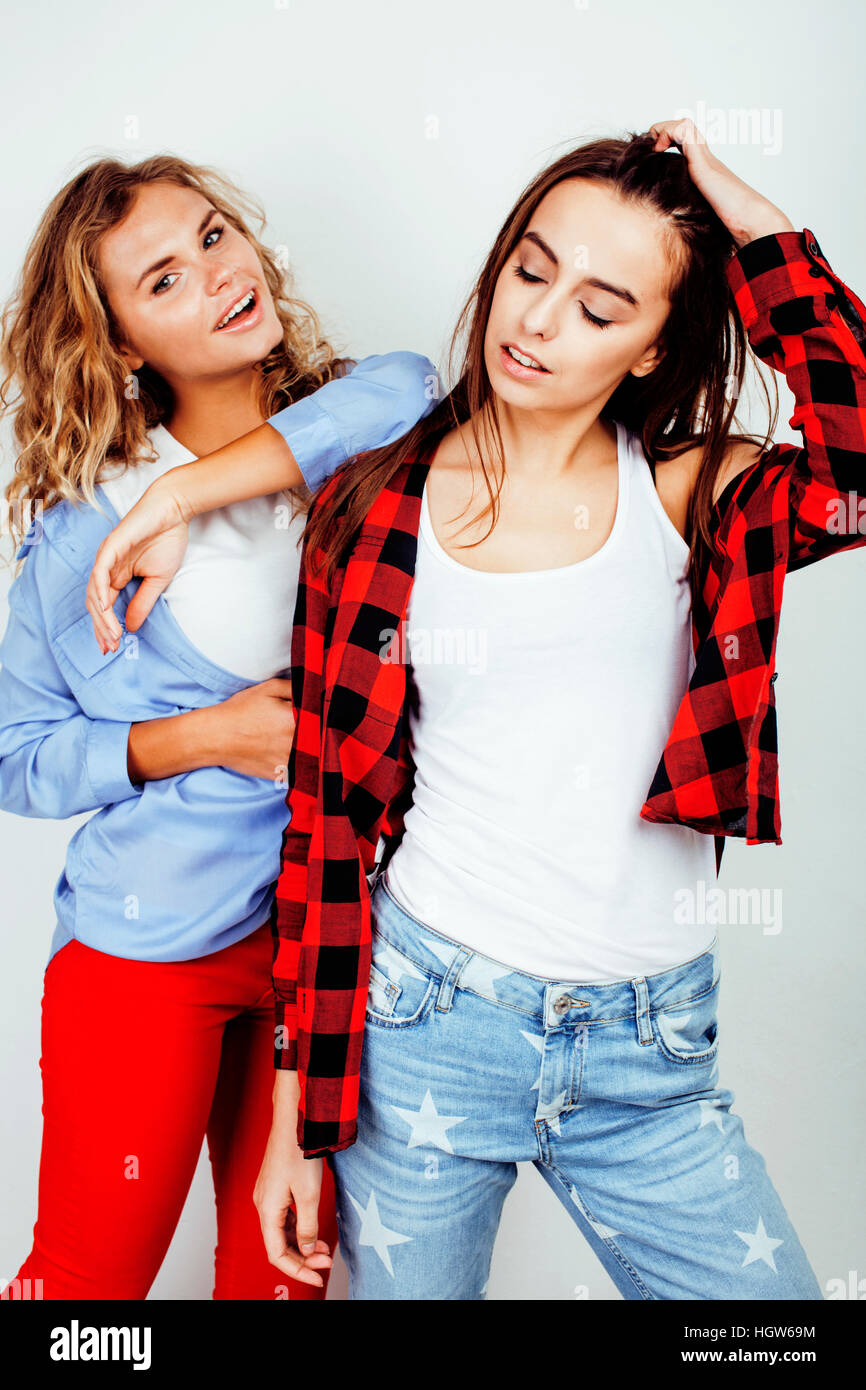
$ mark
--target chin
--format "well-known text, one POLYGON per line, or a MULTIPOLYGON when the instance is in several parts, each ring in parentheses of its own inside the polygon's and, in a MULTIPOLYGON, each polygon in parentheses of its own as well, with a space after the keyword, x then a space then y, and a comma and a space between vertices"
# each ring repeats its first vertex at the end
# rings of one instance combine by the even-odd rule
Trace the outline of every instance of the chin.
POLYGON ((493 394, 506 403, 525 408, 532 408, 534 403, 530 394, 526 387, 532 383, 525 384, 511 377, 497 364, 492 371, 488 368, 488 376, 493 394))

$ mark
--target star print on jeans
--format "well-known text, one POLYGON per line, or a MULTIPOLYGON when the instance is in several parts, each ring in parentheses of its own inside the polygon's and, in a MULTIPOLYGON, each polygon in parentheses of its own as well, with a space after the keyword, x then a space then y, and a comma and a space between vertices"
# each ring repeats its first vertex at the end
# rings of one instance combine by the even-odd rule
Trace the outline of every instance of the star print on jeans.
POLYGON ((772 1238, 767 1234, 762 1217, 759 1217, 755 1233, 735 1230, 735 1234, 750 1246, 742 1263, 743 1267, 757 1260, 763 1260, 774 1272, 778 1272, 773 1256, 773 1250, 785 1242, 780 1239, 772 1238))
POLYGON ((464 1121, 468 1117, 460 1116, 439 1115, 432 1097, 428 1087, 420 1110, 415 1111, 394 1105, 390 1107, 412 1128, 407 1144, 408 1148, 429 1144, 452 1154, 455 1153, 444 1130, 464 1121))
POLYGON ((361 1227, 358 1238, 358 1244, 369 1246, 375 1249, 389 1274, 393 1277, 394 1273, 390 1257, 389 1246, 405 1243, 412 1240, 411 1236, 401 1234, 384 1226, 379 1215, 378 1206, 375 1191, 371 1189, 366 1209, 348 1192, 348 1197, 361 1219, 361 1227))
POLYGON ((391 983, 397 983, 403 975, 408 975, 412 978, 421 979, 425 978, 422 972, 414 967, 412 963, 386 942, 378 941, 373 954, 373 963, 382 973, 387 975, 391 983))

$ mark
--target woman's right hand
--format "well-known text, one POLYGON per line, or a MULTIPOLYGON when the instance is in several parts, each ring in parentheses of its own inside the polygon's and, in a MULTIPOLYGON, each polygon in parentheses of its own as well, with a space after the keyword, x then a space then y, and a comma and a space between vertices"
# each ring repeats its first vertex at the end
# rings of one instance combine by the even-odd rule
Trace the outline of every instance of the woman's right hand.
POLYGON ((179 568, 187 548, 189 515, 180 496, 165 486, 163 479, 157 479, 104 539, 97 550, 86 592, 86 606, 91 615, 96 637, 104 654, 109 649, 116 650, 123 632, 112 608, 119 594, 135 575, 143 579, 126 609, 125 622, 127 631, 136 632, 179 568))
POLYGON ((287 770, 295 724, 294 714, 291 703, 291 679, 274 677, 236 693, 209 709, 214 762, 250 776, 287 782, 287 770))
POLYGON ((296 1141, 298 1086, 297 1072, 277 1071, 275 1077, 273 1121, 264 1157, 253 1193, 253 1200, 258 1212, 268 1261, 289 1277, 321 1287, 324 1281, 317 1270, 330 1269, 332 1260, 328 1244, 318 1237, 318 1211, 321 1192, 323 1161, 321 1157, 306 1159, 296 1141))

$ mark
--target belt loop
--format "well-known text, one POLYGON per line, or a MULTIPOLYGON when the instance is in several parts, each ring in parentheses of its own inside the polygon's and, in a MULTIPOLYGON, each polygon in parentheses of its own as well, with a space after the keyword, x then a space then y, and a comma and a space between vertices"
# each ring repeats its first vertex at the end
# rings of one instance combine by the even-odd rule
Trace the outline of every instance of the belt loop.
POLYGON ((461 946, 456 952, 450 965, 443 976, 437 998, 436 1007, 437 1011, 449 1011, 452 1005, 452 997, 457 980, 466 962, 474 953, 466 947, 461 946))
POLYGON ((639 1042, 644 1045, 654 1042, 652 1027, 649 1015, 649 993, 645 977, 637 977, 631 980, 636 1000, 636 1019, 639 1042))

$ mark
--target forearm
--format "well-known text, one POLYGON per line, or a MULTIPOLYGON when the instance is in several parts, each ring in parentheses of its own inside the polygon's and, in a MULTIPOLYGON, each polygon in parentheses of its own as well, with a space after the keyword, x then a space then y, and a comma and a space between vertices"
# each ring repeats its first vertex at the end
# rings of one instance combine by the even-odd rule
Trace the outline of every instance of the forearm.
POLYGON ((180 503, 184 519, 254 497, 268 495, 299 486, 304 480, 291 448, 277 429, 266 423, 200 459, 169 469, 152 487, 167 488, 180 503))
POLYGON ((383 355, 372 355, 355 364, 350 374, 331 380, 316 391, 283 408, 262 425, 213 453, 169 471, 152 487, 166 486, 179 501, 186 518, 236 502, 306 485, 314 492, 347 460, 368 449, 394 442, 435 407, 439 397, 439 381, 433 362, 419 354, 399 351, 383 355))
POLYGON ((299 1078, 296 1070, 284 1070, 275 1072, 274 1085, 272 1095, 274 1116, 275 1120, 289 1119, 293 1127, 297 1120, 297 1109, 300 1092, 299 1078))
POLYGON ((790 477, 788 507, 792 517, 789 568, 849 544, 853 533, 834 529, 834 516, 848 505, 850 494, 861 497, 866 489, 866 306, 830 267, 809 230, 773 234, 746 245, 729 264, 727 275, 752 348, 762 360, 784 375, 796 405, 788 424, 802 432, 803 447, 777 444, 773 461, 787 464, 790 477))
POLYGON ((218 754, 213 735, 212 706, 175 715, 133 723, 130 728, 127 750, 127 768, 130 781, 137 784, 163 779, 207 766, 218 765, 218 754))

